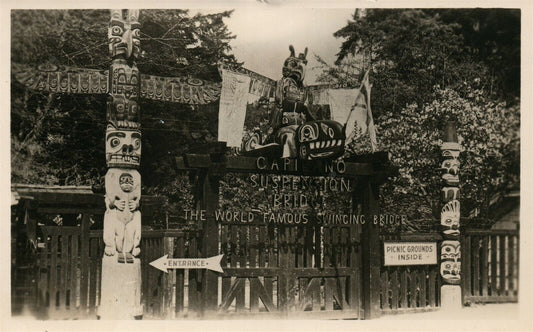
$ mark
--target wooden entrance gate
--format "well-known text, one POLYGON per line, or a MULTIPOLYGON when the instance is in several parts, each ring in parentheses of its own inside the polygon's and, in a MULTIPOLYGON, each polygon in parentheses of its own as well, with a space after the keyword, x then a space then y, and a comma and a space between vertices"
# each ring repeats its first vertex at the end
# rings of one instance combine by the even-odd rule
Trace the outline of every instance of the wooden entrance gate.
POLYGON ((375 318, 381 314, 380 301, 380 278, 381 256, 378 227, 371 219, 378 213, 376 195, 379 186, 393 170, 386 154, 374 154, 358 160, 343 161, 342 172, 336 172, 324 161, 310 161, 281 160, 276 161, 280 167, 264 167, 268 161, 252 157, 227 156, 224 142, 196 149, 203 154, 189 154, 176 158, 177 170, 188 171, 194 186, 195 205, 191 208, 203 212, 203 258, 225 254, 222 263, 223 275, 209 270, 202 273, 202 313, 205 317, 253 314, 283 316, 296 318, 302 315, 309 318, 375 318), (225 224, 215 218, 219 208, 220 180, 228 173, 245 173, 349 178, 358 183, 350 194, 349 208, 352 214, 366 216, 367 223, 339 223, 335 224, 319 223, 311 217, 307 224, 271 223, 241 223, 225 224))
POLYGON ((359 318, 361 306, 361 271, 360 230, 358 226, 340 226, 256 225, 221 225, 221 251, 224 255, 223 265, 224 273, 221 279, 222 290, 220 299, 219 313, 225 314, 232 313, 290 313, 291 317, 308 314, 324 314, 328 317, 340 317, 359 318))

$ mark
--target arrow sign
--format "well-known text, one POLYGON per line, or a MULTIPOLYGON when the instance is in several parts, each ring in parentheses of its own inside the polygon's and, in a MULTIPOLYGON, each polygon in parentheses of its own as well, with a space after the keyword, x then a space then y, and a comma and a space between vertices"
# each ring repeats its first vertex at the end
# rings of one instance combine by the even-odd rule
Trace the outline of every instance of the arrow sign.
POLYGON ((223 255, 214 256, 209 258, 168 258, 167 253, 165 255, 149 263, 149 264, 158 269, 168 274, 168 269, 207 269, 222 273, 224 272, 220 264, 223 255))

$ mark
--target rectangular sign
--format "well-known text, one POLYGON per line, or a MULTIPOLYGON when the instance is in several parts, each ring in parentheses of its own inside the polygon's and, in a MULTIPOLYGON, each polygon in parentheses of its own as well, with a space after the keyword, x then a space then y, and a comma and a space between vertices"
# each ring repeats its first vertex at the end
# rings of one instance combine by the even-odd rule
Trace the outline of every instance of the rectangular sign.
POLYGON ((437 264, 437 246, 436 242, 384 242, 384 265, 387 266, 412 265, 430 265, 437 264))

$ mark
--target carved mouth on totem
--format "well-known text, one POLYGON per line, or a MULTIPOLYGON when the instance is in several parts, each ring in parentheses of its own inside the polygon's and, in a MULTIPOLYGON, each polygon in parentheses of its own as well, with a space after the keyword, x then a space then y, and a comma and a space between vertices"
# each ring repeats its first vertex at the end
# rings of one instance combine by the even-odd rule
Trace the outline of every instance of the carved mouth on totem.
POLYGON ((455 274, 449 274, 444 276, 443 275, 443 280, 444 279, 450 284, 459 284, 461 280, 459 275, 455 274))
POLYGON ((449 174, 445 174, 441 177, 449 184, 455 184, 459 183, 459 177, 456 175, 449 174))
POLYGON ((128 155, 118 154, 113 154, 108 157, 108 161, 109 163, 113 163, 124 162, 132 164, 137 164, 141 161, 139 156, 128 155))
POLYGON ((447 229, 442 232, 446 235, 457 236, 460 234, 459 230, 455 229, 447 229))
POLYGON ((340 139, 335 139, 331 140, 313 142, 309 143, 309 147, 310 151, 309 156, 312 158, 324 158, 332 155, 339 152, 339 148, 343 149, 344 142, 340 139))

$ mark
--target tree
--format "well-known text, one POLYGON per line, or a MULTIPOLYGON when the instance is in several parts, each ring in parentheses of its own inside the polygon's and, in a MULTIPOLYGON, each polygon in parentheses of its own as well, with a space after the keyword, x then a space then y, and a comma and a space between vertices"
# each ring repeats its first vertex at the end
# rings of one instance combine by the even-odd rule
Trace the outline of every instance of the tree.
POLYGON ((338 38, 345 38, 337 55, 336 65, 342 65, 344 61, 357 61, 362 73, 371 67, 373 80, 380 83, 374 85, 374 96, 380 96, 372 100, 377 117, 381 111, 389 110, 396 112, 404 108, 407 104, 416 103, 421 105, 434 99, 434 86, 454 88, 460 90, 464 81, 470 82, 476 79, 480 82, 488 82, 486 69, 481 63, 474 61, 470 55, 464 51, 463 37, 458 33, 459 24, 445 23, 436 15, 431 15, 421 10, 385 9, 366 10, 364 15, 357 11, 354 13, 353 20, 333 35, 338 38))
MULTIPOLYGON (((13 79, 11 98, 11 122, 12 182, 41 183, 64 185, 81 185, 102 184, 105 173, 104 143, 106 95, 58 95, 28 91, 13 79)), ((229 41, 234 37, 224 23, 224 19, 230 17, 231 11, 205 15, 189 15, 188 10, 142 10, 140 15, 142 56, 137 63, 141 73, 165 76, 189 76, 220 82, 217 66, 218 61, 238 63, 231 52, 229 41)), ((107 70, 110 63, 107 36, 109 12, 104 10, 14 10, 12 14, 12 30, 11 58, 13 62, 35 66, 44 63, 107 70)), ((218 104, 195 106, 140 100, 142 116, 143 150, 140 170, 143 175, 143 189, 146 193, 167 195, 178 205, 182 204, 182 198, 186 198, 186 179, 176 174, 172 165, 174 157, 180 154, 192 145, 216 140, 218 104)))
MULTIPOLYGON (((490 217, 489 203, 494 196, 503 193, 511 187, 519 185, 519 169, 520 151, 519 122, 520 114, 518 94, 507 82, 512 77, 516 78, 517 74, 502 73, 500 69, 519 65, 519 11, 440 10, 401 10, 378 9, 355 12, 351 21, 334 35, 345 39, 338 54, 336 66, 325 66, 322 80, 334 83, 344 82, 353 87, 358 86, 366 70, 370 69, 373 88, 371 104, 378 133, 380 149, 389 151, 394 164, 399 167, 400 173, 382 188, 382 205, 386 212, 409 215, 412 219, 433 219, 439 216, 439 197, 442 184, 439 176, 441 132, 446 121, 455 119, 465 151, 461 154, 462 216, 476 207, 480 207, 482 217, 490 217), (504 60, 509 53, 514 56, 504 60), (506 97, 503 103, 499 97, 506 97)), ((348 147, 356 153, 369 152, 368 138, 361 138, 348 147)))
POLYGON ((518 183, 520 174, 517 164, 519 157, 519 126, 520 112, 517 106, 507 107, 506 103, 499 103, 487 99, 482 91, 472 89, 466 98, 461 97, 458 93, 450 89, 437 90, 437 96, 435 100, 421 107, 413 104, 405 108, 398 115, 391 112, 384 113, 378 124, 381 142, 391 154, 393 163, 399 167, 399 176, 383 187, 383 195, 386 205, 391 212, 400 210, 413 218, 429 219, 438 216, 440 211, 434 208, 439 206, 440 189, 443 183, 439 175, 440 159, 440 148, 444 124, 450 120, 456 121, 459 139, 464 149, 460 156, 461 204, 463 211, 467 212, 481 206, 482 217, 490 217, 488 205, 494 194, 504 192, 513 184, 518 183))

